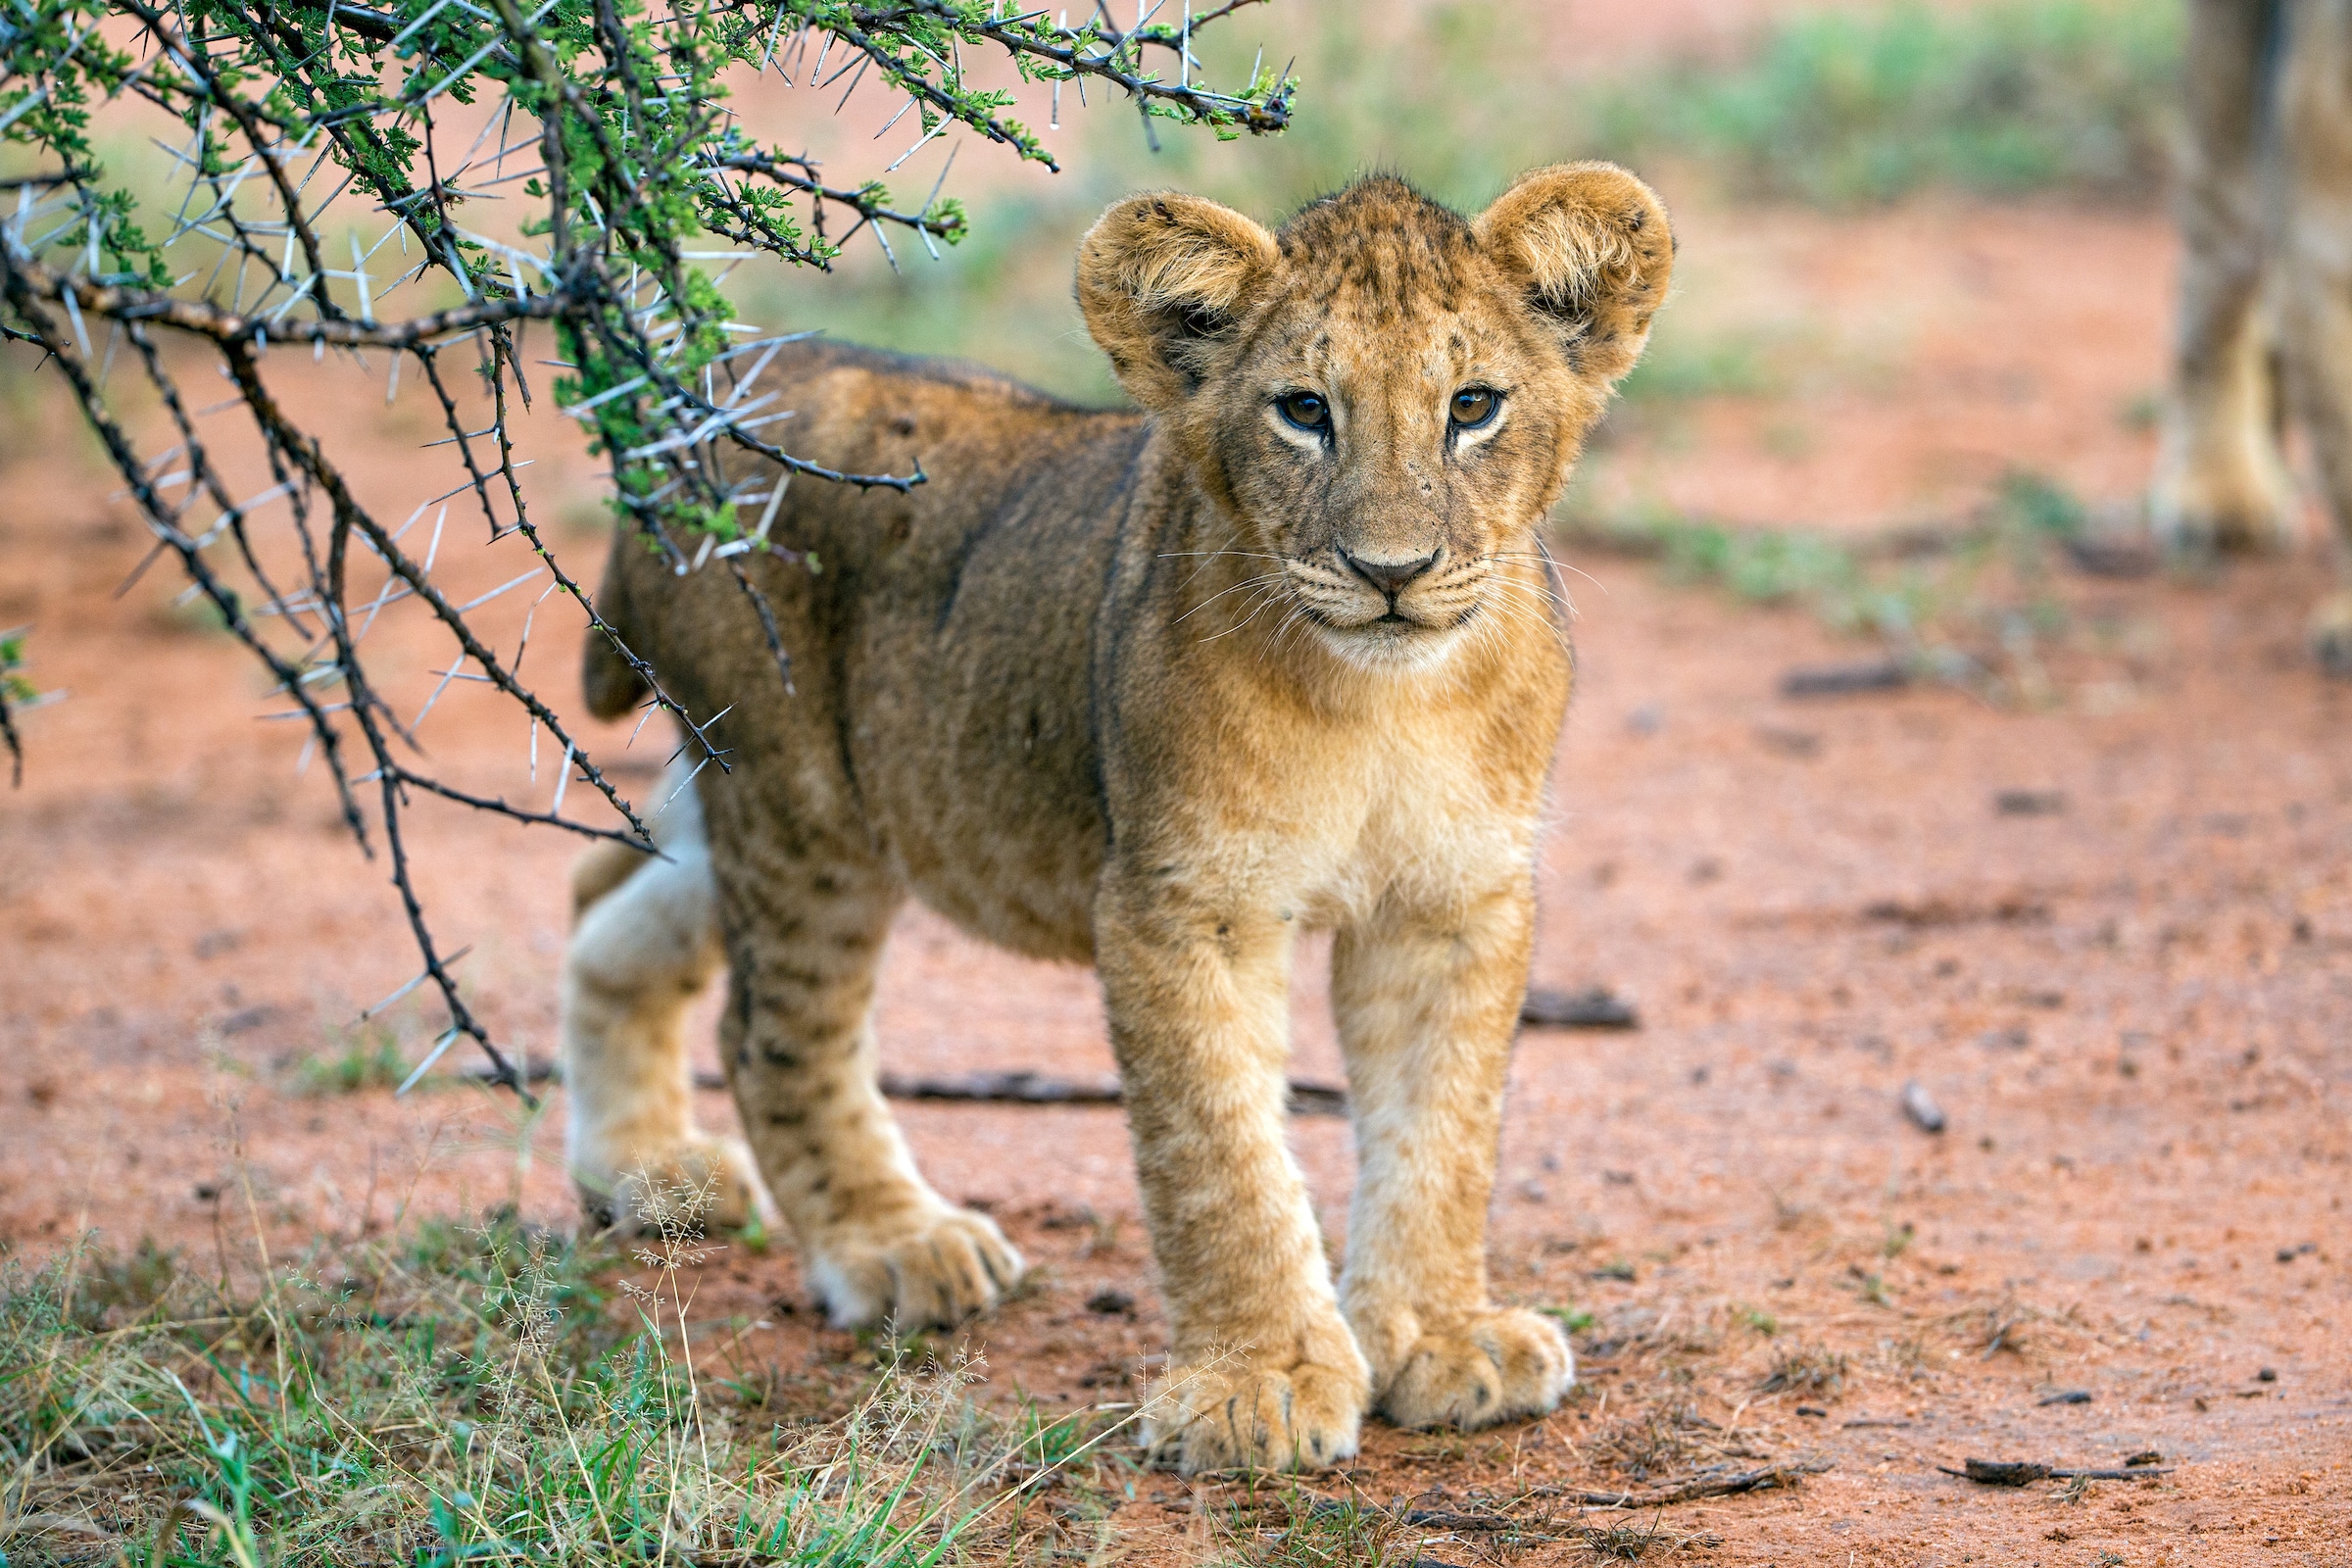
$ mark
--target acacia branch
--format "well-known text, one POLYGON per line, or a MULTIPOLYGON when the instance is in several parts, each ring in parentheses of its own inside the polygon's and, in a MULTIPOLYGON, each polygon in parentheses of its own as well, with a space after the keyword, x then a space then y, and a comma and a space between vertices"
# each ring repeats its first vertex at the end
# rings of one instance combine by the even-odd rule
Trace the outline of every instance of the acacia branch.
POLYGON ((761 153, 744 153, 713 159, 705 168, 757 173, 776 184, 856 210, 863 221, 887 221, 944 239, 960 239, 967 226, 959 214, 939 220, 926 213, 906 214, 880 205, 876 185, 855 190, 827 186, 814 176, 816 165, 806 157, 781 158, 761 153), (806 172, 791 172, 795 166, 806 172))
POLYGON ((35 297, 59 303, 70 290, 79 310, 115 320, 154 323, 200 335, 220 344, 321 343, 337 347, 415 348, 450 336, 515 320, 548 319, 579 307, 581 300, 564 291, 483 301, 397 322, 368 322, 351 319, 269 319, 261 314, 226 311, 204 300, 179 297, 145 288, 96 282, 84 275, 64 273, 23 254, 10 257, 10 270, 23 275, 35 297))
MULTIPOLYGON (((507 660, 429 578, 442 518, 421 558, 368 513, 301 409, 280 403, 261 374, 270 343, 339 349, 357 368, 384 350, 387 404, 412 366, 423 376, 466 480, 425 506, 470 491, 494 542, 519 532, 560 590, 709 761, 729 758, 605 617, 527 514, 509 391, 531 406, 523 341, 533 320, 554 327, 561 400, 612 460, 612 502, 677 572, 722 562, 750 605, 787 695, 794 685, 784 627, 745 555, 755 549, 787 568, 805 558, 766 535, 790 475, 907 493, 927 475, 851 472, 794 455, 756 433, 782 413, 744 399, 781 339, 737 340, 733 310, 691 243, 714 233, 793 265, 827 266, 838 253, 828 216, 855 214, 841 244, 864 226, 955 241, 967 227, 954 202, 900 209, 877 182, 828 184, 811 159, 751 145, 722 107, 721 73, 766 61, 789 23, 919 104, 925 139, 957 122, 1053 165, 1038 138, 1003 114, 1009 96, 967 86, 960 48, 999 49, 1028 80, 1099 79, 1129 92, 1153 116, 1265 132, 1288 122, 1288 80, 1228 95, 1194 84, 1193 32, 1261 0, 1230 0, 1181 24, 1054 26, 970 0, 739 0, 649 11, 590 0, 546 25, 518 0, 398 1, 222 0, 197 9, 172 0, 39 0, 10 48, 1 140, 45 172, 0 175, 13 210, 0 219, 0 341, 36 345, 61 370, 156 540, 124 587, 166 553, 274 680, 331 773, 345 822, 370 859, 377 843, 355 785, 373 781, 393 884, 456 1033, 475 1039, 503 1083, 523 1084, 458 993, 412 877, 403 813, 416 794, 654 853, 648 826, 520 676, 531 619, 507 660), (486 683, 565 749, 556 799, 546 810, 449 784, 392 755, 458 676, 486 683), (119 97, 160 106, 192 132, 176 172, 182 194, 160 241, 141 230, 135 193, 110 186, 87 132, 93 114, 119 97), (459 657, 412 723, 404 723, 360 652, 380 612, 414 598, 457 641, 459 657), (238 403, 253 419, 273 487, 239 502, 201 420, 238 403), (158 440, 176 442, 148 461, 107 397, 109 368, 126 339, 161 406, 158 440), (458 204, 530 177, 518 243, 466 231, 452 219, 458 204), (164 334, 206 344, 236 391, 229 403, 190 409, 164 334), (471 147, 452 161, 432 107, 440 94, 478 104, 485 86, 506 95, 471 147), (438 270, 465 291, 464 305, 425 313, 381 307, 438 270), (299 555, 290 592, 254 523, 281 500, 299 555), (562 815, 563 788, 588 781, 625 825, 595 827, 562 815), (471 338, 489 413, 466 403, 440 353, 471 338), (761 525, 748 538, 737 513, 751 466, 775 475, 761 525), (355 543, 384 563, 384 581, 357 604, 348 591, 355 543), (326 215, 348 189, 394 222, 331 226, 326 215), (141 57, 107 42, 107 17, 128 17, 141 57), (1152 47, 1177 55, 1173 84, 1143 69, 1152 47), (350 232, 351 267, 334 270, 326 240, 350 232), (535 145, 539 167, 503 172, 509 155, 535 145), (371 262, 394 236, 416 263, 371 262), (387 97, 380 82, 402 64, 404 89, 387 97), (250 607, 223 569, 254 585, 250 607), (765 351, 747 376, 734 360, 765 351)), ((0 688, 0 741, 21 769, 20 683, 0 688)))

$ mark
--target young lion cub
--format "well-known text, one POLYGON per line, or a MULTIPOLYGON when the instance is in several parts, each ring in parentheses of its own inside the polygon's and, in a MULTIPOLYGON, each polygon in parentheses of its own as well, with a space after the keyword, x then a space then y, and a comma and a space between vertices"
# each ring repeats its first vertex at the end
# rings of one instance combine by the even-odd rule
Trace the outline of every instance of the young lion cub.
MULTIPOLYGON (((1168 193, 1119 203, 1083 239, 1076 288, 1089 329, 1142 413, 1080 411, 978 370, 831 346, 793 350, 797 451, 840 469, 928 472, 912 493, 798 485, 772 535, 820 561, 821 571, 753 556, 798 684, 788 695, 748 600, 724 571, 680 574, 624 539, 602 587, 601 610, 693 712, 721 710, 731 771, 709 767, 666 818, 665 859, 602 849, 582 862, 565 994, 572 1171, 592 1205, 640 1223, 652 1181, 715 1181, 722 1220, 745 1216, 763 1177, 836 1323, 951 1324, 998 1299, 1023 1265, 989 1218, 944 1201, 918 1175, 877 1088, 871 995, 886 931, 909 893, 974 934, 1026 955, 1095 964, 1102 984, 1174 1344, 1144 1436, 1154 1458, 1186 1468, 1330 1464, 1352 1453, 1368 1407, 1402 1425, 1475 1427, 1553 1408, 1572 1379, 1570 1348, 1552 1321, 1490 1301, 1483 1250, 1505 1070, 1530 958, 1537 822, 1572 674, 1540 530, 1615 381, 1633 368, 1668 283, 1674 239, 1655 195, 1618 168, 1587 163, 1533 172, 1473 220, 1380 177, 1311 205, 1275 233, 1213 202, 1168 193), (1298 936, 1334 931, 1333 988, 1361 1167, 1336 1292, 1284 1127, 1287 980, 1298 936), (751 1150, 695 1131, 685 1087, 680 1013, 722 956, 730 979, 721 1052, 751 1150)), ((642 693, 603 644, 586 660, 590 706, 617 716, 642 693)))

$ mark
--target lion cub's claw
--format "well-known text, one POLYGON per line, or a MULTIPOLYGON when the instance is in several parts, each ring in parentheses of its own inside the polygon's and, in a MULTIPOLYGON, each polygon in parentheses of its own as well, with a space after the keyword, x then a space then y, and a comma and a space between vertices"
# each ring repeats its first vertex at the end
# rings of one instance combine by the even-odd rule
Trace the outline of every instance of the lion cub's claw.
POLYGON ((940 1205, 906 1222, 863 1235, 828 1238, 810 1248, 808 1261, 811 1281, 835 1328, 888 1327, 903 1333, 955 1326, 996 1304, 1021 1279, 1026 1263, 990 1218, 976 1211, 940 1205))
POLYGON ((732 1137, 696 1134, 664 1155, 636 1161, 616 1174, 574 1172, 583 1210, 593 1223, 626 1236, 745 1229, 760 1217, 758 1169, 745 1144, 732 1137))
POLYGON ((1548 1412, 1556 1407, 1574 1380, 1574 1357, 1562 1329, 1551 1319, 1525 1309, 1502 1309, 1471 1319, 1449 1332, 1425 1333, 1407 1348, 1378 1399, 1379 1412, 1400 1427, 1411 1429, 1446 1427, 1469 1430, 1548 1412))
POLYGON ((1355 1454, 1368 1394, 1368 1382, 1360 1366, 1337 1367, 1302 1361, 1288 1367, 1238 1364, 1173 1369, 1147 1405, 1141 1436, 1148 1463, 1186 1474, 1238 1469, 1311 1470, 1328 1467, 1355 1454))

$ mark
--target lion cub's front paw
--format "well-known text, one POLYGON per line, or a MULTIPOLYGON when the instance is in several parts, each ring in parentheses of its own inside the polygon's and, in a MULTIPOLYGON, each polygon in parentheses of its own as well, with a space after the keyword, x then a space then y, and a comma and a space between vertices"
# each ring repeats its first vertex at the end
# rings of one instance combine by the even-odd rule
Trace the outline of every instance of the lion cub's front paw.
POLYGON ((1527 1309, 1496 1309, 1468 1318, 1444 1332, 1426 1332, 1407 1347, 1377 1399, 1379 1412, 1400 1427, 1476 1429, 1511 1419, 1546 1413, 1556 1407, 1575 1378, 1573 1355, 1563 1331, 1553 1320, 1527 1309))
POLYGON ((593 1222, 628 1236, 746 1228, 759 1216, 758 1178, 750 1151, 737 1138, 696 1134, 662 1155, 639 1159, 617 1172, 579 1168, 573 1172, 584 1209, 593 1222))
POLYGON ((1141 1436, 1149 1462, 1187 1474, 1233 1469, 1319 1470, 1351 1456, 1357 1451, 1360 1426, 1368 1396, 1368 1379, 1359 1357, 1343 1366, 1300 1360, 1285 1366, 1236 1357, 1228 1362, 1173 1367, 1147 1404, 1141 1436))
POLYGON ((902 1332, 954 1326, 995 1304, 1020 1279, 1025 1267, 1022 1258, 986 1215, 941 1203, 892 1223, 831 1235, 810 1246, 806 1265, 834 1327, 848 1329, 888 1325, 902 1332))

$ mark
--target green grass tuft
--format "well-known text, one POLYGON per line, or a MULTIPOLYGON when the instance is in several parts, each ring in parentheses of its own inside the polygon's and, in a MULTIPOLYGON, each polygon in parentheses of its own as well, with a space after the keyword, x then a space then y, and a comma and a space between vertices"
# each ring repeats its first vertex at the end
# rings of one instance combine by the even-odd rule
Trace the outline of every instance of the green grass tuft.
POLYGON ((1233 1498, 1222 1524, 1235 1548, 1231 1560, 1256 1568, 1403 1568, 1426 1559, 1396 1515, 1352 1495, 1337 1499, 1317 1495, 1291 1480, 1252 1486, 1233 1498))
POLYGON ((374 1089, 395 1089, 410 1075, 411 1067, 394 1031, 379 1024, 364 1024, 342 1033, 338 1046, 327 1054, 312 1054, 299 1058, 289 1070, 296 1093, 312 1097, 328 1097, 374 1089))
POLYGON ((1951 527, 1857 539, 1799 529, 1733 527, 1654 510, 1605 518, 1569 512, 1562 529, 1563 545, 1656 559, 1672 582, 1721 590, 1750 605, 1800 607, 1840 634, 1878 639, 1917 676, 1968 686, 1990 698, 2039 703, 2050 695, 2040 656, 2078 630, 2052 585, 2068 546, 2096 532, 2090 509, 2072 491, 2043 475, 2017 469, 2004 476, 1985 505, 1951 527))
POLYGON ((1587 1333, 1596 1325, 1596 1315, 1590 1310, 1563 1306, 1542 1306, 1537 1310, 1558 1321, 1564 1332, 1573 1335, 1587 1333))
POLYGON ((80 1246, 39 1266, 0 1260, 0 1561, 192 1568, 384 1563, 439 1568, 465 1563, 764 1563, 786 1568, 908 1568, 1055 1545, 1056 1514, 1023 1506, 1045 1485, 1083 1494, 1117 1422, 1107 1415, 1057 1421, 993 1414, 970 1396, 975 1368, 887 1356, 847 1388, 804 1386, 731 1361, 714 1324, 680 1325, 702 1247, 681 1234, 627 1258, 508 1221, 425 1225, 399 1241, 324 1250, 243 1291, 201 1279, 150 1246, 117 1260, 80 1246))

